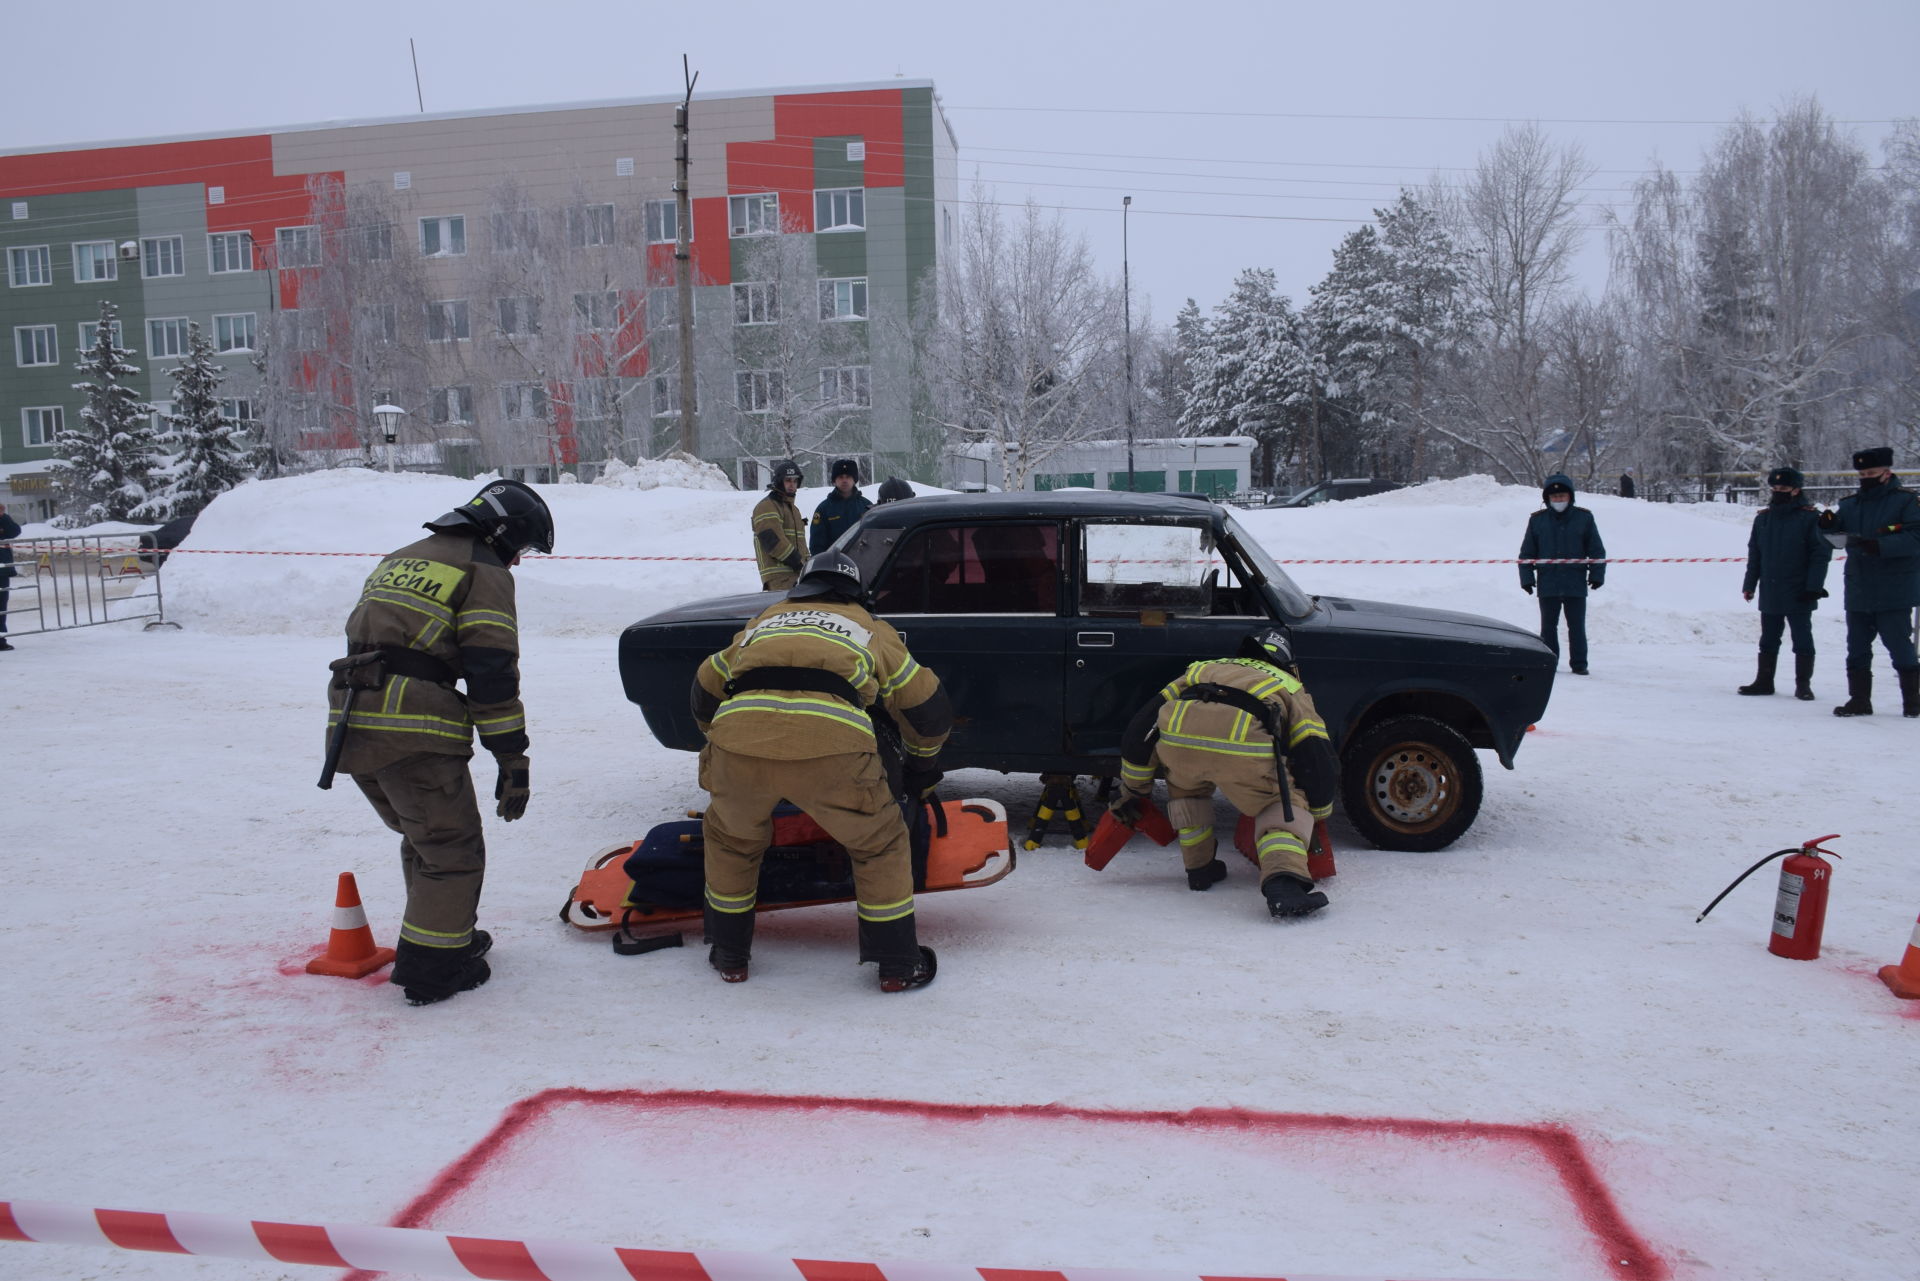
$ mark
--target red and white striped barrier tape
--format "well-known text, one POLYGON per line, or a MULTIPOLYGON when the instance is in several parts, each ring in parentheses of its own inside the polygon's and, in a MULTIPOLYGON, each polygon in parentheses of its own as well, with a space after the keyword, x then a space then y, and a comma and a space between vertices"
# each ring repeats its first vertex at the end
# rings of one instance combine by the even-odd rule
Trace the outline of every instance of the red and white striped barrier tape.
MULTIPOLYGON (((1719 557, 1621 557, 1586 559, 1454 558, 1304 558, 1276 559, 1276 563, 1287 565, 1550 565, 1679 564, 1745 564, 1747 556, 1719 557)), ((550 555, 528 554, 527 561, 600 561, 732 563, 753 562, 750 556, 550 555)), ((391 552, 344 552, 249 549, 176 548, 161 555, 234 555, 381 558, 391 552)), ((1186 561, 1120 559, 1099 564, 1166 564, 1186 561)))
MULTIPOLYGON (((825 1281, 1202 1281, 1201 1273, 1124 1269, 1012 1269, 911 1262, 879 1263, 803 1259, 734 1251, 672 1251, 530 1239, 508 1239, 450 1235, 417 1229, 352 1225, 307 1225, 193 1213, 91 1209, 53 1203, 0 1201, 0 1240, 88 1246, 460 1278, 489 1278, 495 1281, 825 1281)), ((1265 1277, 1236 1275, 1232 1281, 1386 1281, 1382 1279, 1294 1274, 1265 1277)), ((1418 1281, 1397 1273, 1395 1281, 1418 1281)))

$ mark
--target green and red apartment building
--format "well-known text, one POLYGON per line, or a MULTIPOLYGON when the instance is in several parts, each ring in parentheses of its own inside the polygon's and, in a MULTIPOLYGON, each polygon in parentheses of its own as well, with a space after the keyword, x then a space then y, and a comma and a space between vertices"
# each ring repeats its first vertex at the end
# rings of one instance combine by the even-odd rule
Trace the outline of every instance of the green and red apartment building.
MULTIPOLYGON (((676 97, 315 124, 263 132, 38 149, 0 155, 0 490, 23 520, 52 514, 46 474, 59 434, 79 425, 76 361, 93 336, 102 299, 114 302, 140 393, 163 408, 191 324, 210 338, 227 370, 228 410, 307 462, 384 459, 370 409, 385 400, 407 409, 398 449, 405 466, 472 474, 485 468, 538 481, 659 454, 680 440, 679 324, 674 282, 676 97)), ((771 457, 861 457, 873 474, 934 475, 942 447, 913 379, 913 335, 958 225, 957 148, 930 81, 897 80, 875 84, 695 95, 690 116, 691 252, 695 283, 696 452, 754 488, 771 457)))

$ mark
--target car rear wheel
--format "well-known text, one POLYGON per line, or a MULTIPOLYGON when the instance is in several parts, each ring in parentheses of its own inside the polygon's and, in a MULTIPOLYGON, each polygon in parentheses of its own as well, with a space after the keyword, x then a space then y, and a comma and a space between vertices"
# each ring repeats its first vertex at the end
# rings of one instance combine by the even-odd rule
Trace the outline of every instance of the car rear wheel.
POLYGON ((1482 803, 1483 785, 1478 759, 1468 740, 1451 726, 1430 717, 1409 715, 1382 721, 1363 732, 1343 754, 1342 789, 1346 816, 1369 842, 1382 849, 1427 852, 1447 847, 1470 827, 1482 803))

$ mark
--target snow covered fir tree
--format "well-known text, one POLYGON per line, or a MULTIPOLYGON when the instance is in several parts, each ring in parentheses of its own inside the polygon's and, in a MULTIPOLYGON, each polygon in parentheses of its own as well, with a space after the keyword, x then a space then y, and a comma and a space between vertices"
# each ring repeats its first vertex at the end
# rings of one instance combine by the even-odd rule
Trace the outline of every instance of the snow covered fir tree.
POLYGON ((78 428, 57 438, 58 456, 50 468, 64 514, 61 521, 69 529, 103 522, 147 519, 157 514, 152 487, 161 459, 151 418, 152 406, 142 401, 126 382, 142 371, 129 360, 133 353, 121 346, 117 306, 102 299, 91 345, 83 352, 75 369, 84 377, 72 386, 85 395, 78 428))
POLYGON ((158 516, 173 517, 196 515, 217 496, 251 477, 252 443, 238 422, 224 414, 219 394, 225 375, 212 345, 197 324, 189 324, 186 358, 168 374, 174 386, 173 411, 167 415, 158 443, 172 458, 163 470, 165 482, 153 501, 158 516))

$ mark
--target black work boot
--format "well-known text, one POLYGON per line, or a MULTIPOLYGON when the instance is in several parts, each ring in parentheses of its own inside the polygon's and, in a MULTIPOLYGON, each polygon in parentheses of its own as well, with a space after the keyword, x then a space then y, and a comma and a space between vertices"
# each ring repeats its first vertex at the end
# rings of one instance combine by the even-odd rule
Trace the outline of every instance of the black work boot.
POLYGON ((1220 859, 1216 858, 1207 864, 1197 868, 1186 869, 1187 884, 1191 891, 1205 891, 1227 878, 1228 873, 1225 865, 1220 859))
POLYGON ((1271 915, 1275 918, 1303 917, 1328 905, 1328 898, 1324 893, 1315 889, 1311 880, 1300 880, 1284 874, 1271 877, 1262 886, 1262 892, 1268 904, 1271 915))
POLYGON ((1795 688, 1794 697, 1801 701, 1813 701, 1815 696, 1811 690, 1810 683, 1815 663, 1815 655, 1810 653, 1795 653, 1795 688))
POLYGON ((1866 668, 1847 667, 1847 677, 1849 698, 1846 703, 1833 709, 1833 714, 1842 717, 1865 716, 1872 715, 1871 693, 1873 680, 1871 670, 1866 668))
POLYGON ((716 912, 709 904, 704 911, 704 939, 710 944, 709 963, 726 983, 739 983, 748 980, 751 948, 756 916, 752 911, 734 913, 716 912))
POLYGON ((408 1004, 415 1006, 435 1004, 483 985, 491 977, 490 965, 482 958, 491 945, 491 936, 477 931, 473 940, 465 948, 433 948, 402 940, 396 945, 396 958, 390 982, 401 987, 408 1004))
POLYGON ((1897 675, 1902 698, 1902 713, 1905 718, 1920 718, 1920 668, 1897 669, 1897 675))
POLYGON ((1762 653, 1758 656, 1757 675, 1752 683, 1738 687, 1737 692, 1742 695, 1771 695, 1775 693, 1774 680, 1777 665, 1778 653, 1762 653))
POLYGON ((919 958, 912 962, 882 962, 879 967, 879 985, 882 993, 894 993, 925 986, 933 981, 937 973, 937 957, 932 949, 923 945, 918 945, 919 958))
POLYGON ((917 930, 914 915, 910 913, 891 921, 877 922, 861 919, 858 925, 860 960, 878 962, 880 987, 883 992, 894 993, 925 985, 932 982, 938 967, 933 950, 917 944, 917 930))

